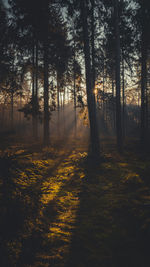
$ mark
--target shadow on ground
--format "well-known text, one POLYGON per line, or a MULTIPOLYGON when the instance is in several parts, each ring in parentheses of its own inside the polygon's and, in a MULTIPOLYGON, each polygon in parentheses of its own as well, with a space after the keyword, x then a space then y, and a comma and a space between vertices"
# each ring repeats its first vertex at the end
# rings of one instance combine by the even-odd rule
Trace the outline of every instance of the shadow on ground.
POLYGON ((85 178, 82 185, 82 190, 80 194, 80 206, 77 215, 76 227, 73 234, 68 265, 66 266, 72 266, 89 267, 94 266, 109 267, 126 267, 141 266, 146 267, 150 266, 149 249, 150 227, 150 182, 147 180, 150 174, 149 161, 145 162, 137 159, 138 158, 134 153, 130 154, 123 155, 125 156, 112 155, 106 155, 106 161, 99 165, 99 167, 92 166, 89 162, 85 164, 83 172, 85 173, 85 178))
POLYGON ((103 162, 94 164, 87 158, 87 153, 74 150, 62 150, 56 153, 51 149, 47 149, 33 153, 21 150, 17 150, 12 154, 7 153, 1 156, 0 161, 0 199, 1 203, 0 208, 1 215, 0 228, 0 241, 1 251, 0 266, 5 267, 50 267, 100 267, 150 267, 149 253, 150 223, 150 184, 149 180, 150 170, 149 166, 150 160, 143 160, 133 152, 128 152, 120 157, 115 151, 105 154, 103 162))

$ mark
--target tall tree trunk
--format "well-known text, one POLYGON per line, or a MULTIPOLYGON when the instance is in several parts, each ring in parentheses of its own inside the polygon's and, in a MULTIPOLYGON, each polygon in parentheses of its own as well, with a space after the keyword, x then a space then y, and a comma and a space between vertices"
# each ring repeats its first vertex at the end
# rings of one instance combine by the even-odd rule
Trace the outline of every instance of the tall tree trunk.
POLYGON ((104 96, 105 92, 105 59, 103 56, 103 118, 105 121, 105 100, 104 96))
POLYGON ((73 70, 73 82, 74 80, 73 88, 74 102, 74 108, 76 108, 76 80, 75 65, 76 54, 75 51, 75 38, 74 40, 74 60, 73 65, 74 63, 73 70))
POLYGON ((36 54, 35 65, 36 69, 35 76, 35 94, 36 106, 38 103, 38 40, 36 40, 36 54))
POLYGON ((63 107, 65 107, 66 97, 66 89, 64 87, 63 98, 63 107))
MULTIPOLYGON (((146 123, 145 129, 146 131, 146 141, 148 141, 149 127, 149 122, 148 124, 149 118, 149 106, 148 108, 149 103, 148 99, 149 95, 149 93, 147 85, 147 72, 146 74, 146 98, 145 109, 146 123)), ((147 69, 147 66, 146 67, 147 69)))
POLYGON ((95 97, 92 86, 92 81, 91 74, 92 76, 91 67, 90 53, 89 36, 88 30, 87 15, 87 9, 86 5, 85 0, 81 0, 83 1, 80 1, 81 14, 82 20, 83 33, 84 43, 85 66, 86 76, 86 88, 87 96, 88 110, 90 126, 90 131, 91 147, 91 151, 93 156, 99 156, 100 150, 99 137, 98 132, 98 128, 96 114, 96 106, 95 97))
POLYGON ((95 0, 91 0, 91 32, 92 30, 91 35, 91 40, 92 56, 92 86, 94 90, 95 87, 95 81, 96 77, 95 68, 95 23, 94 12, 95 4, 95 0))
POLYGON ((112 77, 112 95, 114 98, 114 81, 112 77))
POLYGON ((60 106, 60 87, 59 74, 57 70, 57 108, 59 112, 60 106))
POLYGON ((32 54, 32 106, 34 110, 33 104, 34 106, 34 102, 35 90, 35 47, 34 42, 33 40, 32 54))
POLYGON ((116 127, 116 118, 115 111, 116 111, 114 99, 116 98, 114 98, 115 96, 114 92, 115 94, 114 89, 114 76, 113 78, 114 74, 112 77, 112 91, 113 101, 112 105, 113 111, 113 128, 115 131, 116 127))
POLYGON ((120 85, 120 38, 119 21, 118 3, 118 0, 115 0, 114 5, 115 22, 116 44, 116 64, 116 125, 117 143, 117 147, 119 152, 121 152, 123 148, 122 133, 122 123, 121 112, 121 108, 120 85))
POLYGON ((35 113, 35 104, 36 106, 35 99, 35 79, 36 75, 35 68, 35 40, 33 35, 33 40, 32 55, 32 133, 34 138, 36 138, 36 128, 35 113))
POLYGON ((14 124, 14 93, 12 88, 11 95, 11 117, 10 115, 11 119, 11 130, 13 130, 14 124))
POLYGON ((122 57, 122 125, 123 129, 122 127, 123 131, 123 140, 125 137, 125 87, 124 72, 124 60, 122 57))
POLYGON ((35 58, 34 62, 35 66, 35 85, 33 103, 33 135, 36 140, 38 137, 38 113, 37 115, 38 109, 38 40, 36 36, 35 54, 35 58))
POLYGON ((48 0, 46 0, 45 5, 45 28, 44 45, 44 136, 43 134, 44 140, 44 145, 48 145, 49 143, 49 87, 48 76, 49 70, 48 72, 49 67, 48 60, 49 53, 48 44, 48 0))
POLYGON ((141 52, 141 143, 144 145, 146 142, 146 102, 147 78, 147 53, 146 38, 145 33, 144 26, 143 24, 142 35, 141 52))
MULTIPOLYGON (((22 112, 19 112, 19 125, 21 125, 22 119, 22 112)), ((20 93, 20 99, 19 108, 21 111, 22 105, 22 95, 20 93)))

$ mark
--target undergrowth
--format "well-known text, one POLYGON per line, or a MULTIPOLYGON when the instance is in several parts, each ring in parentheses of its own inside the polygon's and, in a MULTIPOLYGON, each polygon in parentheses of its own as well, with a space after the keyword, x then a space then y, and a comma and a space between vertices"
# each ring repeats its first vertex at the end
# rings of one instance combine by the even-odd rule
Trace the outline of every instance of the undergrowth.
POLYGON ((94 165, 87 159, 87 152, 67 151, 56 151, 48 148, 33 152, 21 148, 11 151, 2 152, 0 158, 0 212, 1 216, 0 225, 0 241, 1 251, 0 266, 5 267, 23 266, 28 267, 66 266, 95 267, 99 266, 104 267, 128 267, 132 266, 146 267, 150 266, 148 246, 150 234, 150 183, 149 179, 150 173, 150 161, 148 158, 143 160, 133 152, 129 151, 120 156, 114 151, 104 154, 105 160, 94 165))

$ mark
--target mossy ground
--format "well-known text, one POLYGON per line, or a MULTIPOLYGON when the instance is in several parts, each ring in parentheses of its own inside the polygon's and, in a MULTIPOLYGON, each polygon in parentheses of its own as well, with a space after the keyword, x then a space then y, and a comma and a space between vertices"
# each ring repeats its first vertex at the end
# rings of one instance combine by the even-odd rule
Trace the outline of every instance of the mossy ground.
POLYGON ((82 150, 61 148, 61 149, 46 148, 26 147, 13 146, 6 150, 1 151, 0 164, 0 211, 1 215, 0 226, 0 240, 1 250, 0 266, 5 267, 46 267, 50 266, 63 267, 63 266, 90 267, 150 267, 149 249, 150 229, 150 157, 142 157, 140 153, 126 149, 126 151, 123 155, 119 155, 114 149, 103 154, 104 161, 93 164, 87 157, 87 152, 82 150))

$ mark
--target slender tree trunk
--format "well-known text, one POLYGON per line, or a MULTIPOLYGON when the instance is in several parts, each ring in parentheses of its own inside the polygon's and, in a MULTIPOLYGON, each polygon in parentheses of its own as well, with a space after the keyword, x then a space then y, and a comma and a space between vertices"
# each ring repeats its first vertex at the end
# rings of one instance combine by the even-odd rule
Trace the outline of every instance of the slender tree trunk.
POLYGON ((33 41, 32 56, 32 105, 34 105, 34 101, 35 91, 35 48, 34 41, 33 41))
POLYGON ((49 94, 48 77, 48 47, 47 43, 45 43, 44 48, 44 144, 47 145, 49 144, 49 94))
POLYGON ((48 46, 48 1, 46 0, 45 7, 45 28, 44 45, 44 136, 43 134, 44 140, 44 145, 48 145, 49 143, 49 90, 48 73, 49 73, 48 68, 49 70, 48 57, 49 54, 48 49, 49 51, 48 46))
POLYGON ((141 55, 141 142, 144 146, 144 144, 146 141, 146 102, 147 78, 147 56, 145 36, 144 30, 143 30, 142 34, 142 38, 141 55))
POLYGON ((105 58, 103 58, 103 117, 105 121, 105 102, 104 98, 105 90, 105 58))
POLYGON ((114 81, 112 77, 112 95, 114 98, 114 81))
POLYGON ((66 94, 66 91, 64 87, 63 98, 63 107, 65 107, 66 94))
POLYGON ((36 104, 38 104, 38 40, 36 40, 36 56, 35 65, 36 69, 35 78, 35 92, 36 104))
POLYGON ((12 89, 11 96, 11 130, 13 130, 14 124, 14 93, 12 89))
POLYGON ((60 113, 58 109, 57 112, 57 134, 58 140, 61 136, 62 131, 60 131, 60 113))
POLYGON ((88 110, 90 126, 91 147, 91 151, 93 156, 99 156, 100 150, 99 137, 98 132, 98 128, 96 114, 96 106, 95 97, 92 86, 92 81, 91 74, 92 76, 91 67, 90 53, 89 36, 88 30, 87 15, 87 9, 86 5, 85 0, 81 0, 83 1, 80 1, 81 12, 82 22, 83 31, 84 45, 85 64, 86 78, 86 88, 87 96, 88 110))
POLYGON ((123 131, 123 140, 125 137, 125 87, 124 72, 124 59, 122 59, 122 101, 123 99, 122 103, 123 107, 122 105, 122 125, 123 129, 122 127, 123 131))
POLYGON ((95 68, 95 23, 94 12, 95 4, 95 0, 91 0, 91 7, 92 5, 91 10, 91 30, 92 32, 91 36, 91 40, 92 56, 92 87, 94 90, 95 86, 95 81, 96 77, 95 68))
POLYGON ((60 106, 60 87, 59 78, 59 74, 57 70, 57 108, 59 112, 60 106))
POLYGON ((148 110, 149 110, 148 106, 149 104, 148 97, 149 95, 147 85, 147 76, 146 79, 146 102, 145 106, 147 107, 145 107, 146 111, 145 109, 146 117, 146 128, 145 126, 146 130, 146 140, 148 140, 148 135, 149 129, 148 120, 149 114, 148 110))
POLYGON ((35 119, 35 73, 36 75, 35 70, 35 42, 34 37, 33 35, 33 40, 32 55, 32 133, 34 138, 36 138, 35 119))
POLYGON ((63 108, 63 93, 61 91, 61 108, 63 108))
POLYGON ((38 137, 38 113, 37 115, 38 109, 38 41, 36 37, 35 53, 35 58, 34 62, 35 66, 35 85, 33 103, 33 135, 36 140, 38 137))
POLYGON ((115 107, 114 98, 115 100, 114 96, 115 98, 114 89, 114 79, 112 76, 112 91, 113 101, 112 105, 113 111, 113 129, 117 128, 116 127, 116 120, 115 109, 116 111, 115 107))
POLYGON ((121 152, 123 148, 122 133, 122 124, 121 111, 121 107, 120 86, 120 38, 119 21, 118 3, 118 0, 115 0, 114 10, 115 14, 115 23, 116 41, 116 124, 117 142, 117 147, 119 152, 121 152))
POLYGON ((4 129, 5 125, 5 103, 2 107, 2 122, 1 120, 2 129, 4 129))
MULTIPOLYGON (((22 121, 22 112, 19 112, 19 130, 20 132, 20 128, 22 121)), ((20 94, 19 97, 19 108, 21 111, 22 105, 22 94, 20 94)))
POLYGON ((69 105, 70 97, 69 90, 68 88, 67 93, 68 103, 69 105))
POLYGON ((73 70, 73 74, 74 78, 73 76, 74 82, 73 87, 74 101, 74 108, 76 108, 76 79, 75 66, 75 61, 76 57, 75 50, 75 39, 74 42, 74 64, 73 62, 74 65, 73 70))
POLYGON ((76 140, 77 134, 77 109, 74 109, 74 136, 76 140))

